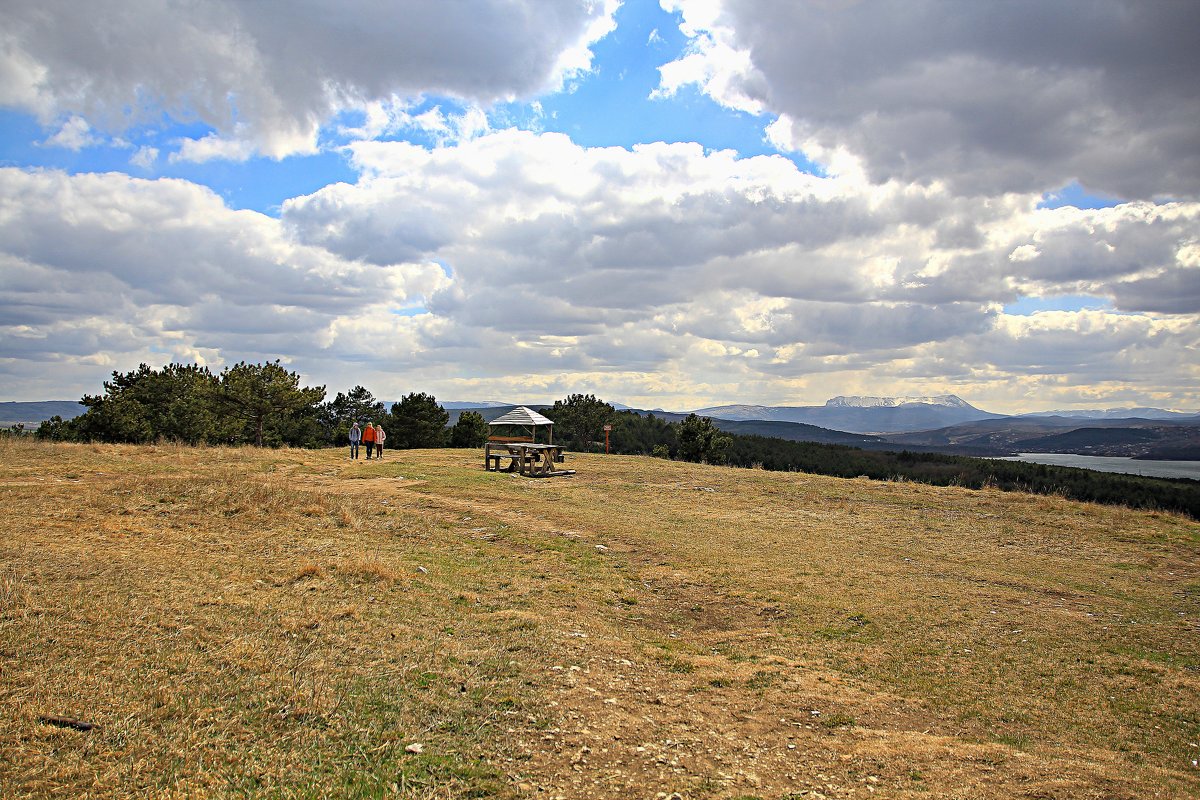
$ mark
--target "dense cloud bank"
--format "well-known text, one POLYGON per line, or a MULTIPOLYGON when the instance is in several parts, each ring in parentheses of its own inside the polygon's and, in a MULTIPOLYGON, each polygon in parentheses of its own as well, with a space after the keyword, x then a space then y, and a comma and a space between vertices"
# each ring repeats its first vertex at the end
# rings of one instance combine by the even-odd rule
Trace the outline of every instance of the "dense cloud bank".
MULTIPOLYGON (((0 168, 0 378, 30 400, 92 392, 109 371, 176 360, 212 365, 282 358, 309 381, 343 389, 360 382, 391 398, 416 389, 448 399, 550 400, 578 390, 633 403, 683 408, 736 400, 795 404, 841 394, 958 394, 992 410, 1127 404, 1196 407, 1200 372, 1200 119, 1195 4, 1106 0, 1053 3, 852 2, 779 3, 762 0, 662 0, 678 17, 690 49, 661 67, 660 103, 694 85, 724 105, 753 112, 779 150, 817 164, 811 174, 783 155, 749 158, 687 142, 589 149, 560 134, 494 128, 482 111, 495 100, 557 91, 591 64, 590 47, 614 25, 614 2, 485 0, 457 3, 145 3, 52 1, 10 7, 0 36, 0 105, 35 112, 53 133, 44 145, 84 150, 98 135, 166 115, 211 126, 211 135, 176 143, 175 158, 198 161, 310 153, 349 110, 360 112, 361 128, 338 128, 357 179, 286 200, 278 218, 231 207, 198 182, 0 168), (383 140, 423 94, 459 98, 468 112, 419 123, 445 129, 436 146, 383 140), (1072 184, 1124 199, 1109 209, 1041 208, 1042 195, 1072 184)), ((133 164, 154 165, 158 150, 134 154, 133 164)))
POLYGON ((353 150, 360 181, 334 185, 286 203, 281 219, 227 208, 212 192, 184 181, 0 170, 0 235, 5 263, 1 322, 11 355, 84 364, 97 353, 159 361, 140 342, 168 343, 165 357, 214 361, 234 352, 253 358, 284 354, 304 371, 353 382, 363 369, 399 390, 418 381, 457 396, 513 392, 510 375, 523 375, 525 396, 555 395, 581 382, 625 396, 729 397, 754 386, 758 396, 832 394, 851 386, 866 393, 898 373, 907 386, 953 385, 960 394, 1009 397, 1012 404, 1061 393, 1063 383, 1134 394, 1147 382, 1184 398, 1197 377, 1188 354, 1199 342, 1196 237, 1200 203, 1133 203, 1106 209, 1036 209, 1032 201, 965 201, 942 189, 809 176, 781 157, 742 158, 685 144, 583 149, 561 135, 502 130, 453 147, 426 149, 403 143, 362 143, 353 150), (1026 295, 1090 295, 1108 309, 1007 316, 1001 306, 1026 295), (971 219, 972 234, 947 238, 952 218, 971 219), (75 290, 84 279, 94 289, 84 302, 75 290))
POLYGON ((848 158, 860 164, 872 181, 945 182, 962 195, 1051 191, 1076 180, 1093 191, 1131 198, 1196 197, 1200 187, 1200 52, 1194 33, 1200 29, 1200 3, 1127 0, 1024 0, 962 3, 951 0, 780 3, 773 0, 666 0, 683 14, 693 38, 693 52, 664 68, 664 90, 694 83, 728 106, 785 115, 776 130, 779 140, 835 168, 848 158))
POLYGON ((262 360, 296 352, 318 352, 340 319, 377 303, 386 310, 431 291, 446 279, 440 267, 429 263, 375 265, 345 259, 290 241, 276 220, 254 212, 229 210, 209 189, 179 180, 143 181, 119 174, 69 176, 63 173, 3 169, 0 173, 0 331, 5 343, 1 368, 15 381, 51 382, 75 371, 98 373, 88 365, 117 368, 139 360, 154 364, 173 360, 218 363, 231 351, 262 360))

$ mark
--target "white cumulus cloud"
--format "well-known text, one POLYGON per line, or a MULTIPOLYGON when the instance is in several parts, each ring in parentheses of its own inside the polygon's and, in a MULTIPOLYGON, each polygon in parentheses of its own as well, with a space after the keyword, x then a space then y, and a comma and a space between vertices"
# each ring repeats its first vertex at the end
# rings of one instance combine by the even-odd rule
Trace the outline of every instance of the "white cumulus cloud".
POLYGON ((615 0, 469 0, 447 3, 401 0, 387 3, 310 0, 217 1, 181 4, 166 0, 48 0, 8 5, 0 38, 0 104, 32 111, 48 124, 61 117, 84 120, 92 127, 113 131, 166 114, 185 120, 196 118, 216 129, 212 139, 187 147, 183 159, 243 158, 247 148, 276 158, 314 150, 319 129, 344 109, 362 109, 397 96, 445 95, 480 104, 546 91, 590 66, 590 44, 612 28, 615 0))
POLYGON ((325 360, 374 357, 361 343, 333 338, 340 321, 362 313, 403 339, 410 322, 391 312, 421 302, 448 282, 446 274, 436 263, 416 261, 379 265, 339 258, 325 250, 291 241, 278 221, 255 212, 231 210, 208 189, 181 180, 140 180, 117 174, 70 176, 60 172, 0 171, 0 338, 4 341, 0 373, 17 373, 33 361, 93 389, 109 369, 135 367, 140 360, 155 363, 169 358, 190 359, 201 353, 209 364, 280 357, 309 365, 325 360))
MULTIPOLYGON (((1015 335, 1028 318, 1003 315, 1001 307, 1022 297, 1087 294, 1111 298, 1123 313, 1100 318, 1149 338, 1109 337, 1073 316, 1059 324, 1061 340, 1075 338, 1095 356, 1066 367, 1074 352, 1051 363, 1057 374, 1110 381, 1116 364, 1178 362, 1194 340, 1173 319, 1196 321, 1200 299, 1177 291, 1168 302, 1133 291, 1147 280, 1191 281, 1190 250, 1200 218, 1200 203, 1131 203, 1108 209, 1035 209, 1035 198, 964 200, 948 189, 807 175, 779 157, 742 158, 686 144, 607 148, 581 148, 562 135, 500 130, 453 147, 428 149, 405 143, 364 142, 351 147, 360 178, 285 203, 282 219, 296 240, 365 263, 428 259, 447 266, 455 279, 429 299, 429 312, 442 323, 424 358, 458 364, 461 382, 489 375, 558 373, 569 366, 581 375, 638 375, 689 374, 693 391, 720 391, 732 375, 752 392, 829 392, 856 381, 869 393, 903 375, 932 392, 991 384, 987 397, 1011 377, 1014 392, 1032 382, 1054 395, 1044 370, 1021 371, 1004 349, 1030 357, 1033 350, 1012 343, 1052 341, 1015 335), (757 352, 733 367, 725 355, 757 352), (933 365, 948 369, 940 383, 933 365)), ((1150 380, 1153 369, 1130 370, 1131 385, 1150 380)))
POLYGON ((44 144, 49 146, 60 147, 70 150, 75 151, 97 144, 101 140, 94 135, 88 122, 79 116, 73 116, 64 122, 62 126, 56 133, 45 140, 44 144))

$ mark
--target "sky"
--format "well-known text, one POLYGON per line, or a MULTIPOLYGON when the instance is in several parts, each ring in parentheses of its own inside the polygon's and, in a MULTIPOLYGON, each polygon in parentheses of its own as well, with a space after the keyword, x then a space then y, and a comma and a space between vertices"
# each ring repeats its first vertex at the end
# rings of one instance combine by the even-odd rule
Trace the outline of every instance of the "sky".
POLYGON ((362 384, 383 400, 423 391, 446 401, 552 402, 577 391, 638 407, 682 410, 727 403, 814 405, 838 395, 955 395, 993 412, 1144 406, 1200 410, 1200 47, 1200 4, 1167 0, 796 0, 390 0, 207 0, 0 0, 0 400, 73 399, 100 391, 112 372, 177 362, 223 367, 277 359, 331 395, 362 384))

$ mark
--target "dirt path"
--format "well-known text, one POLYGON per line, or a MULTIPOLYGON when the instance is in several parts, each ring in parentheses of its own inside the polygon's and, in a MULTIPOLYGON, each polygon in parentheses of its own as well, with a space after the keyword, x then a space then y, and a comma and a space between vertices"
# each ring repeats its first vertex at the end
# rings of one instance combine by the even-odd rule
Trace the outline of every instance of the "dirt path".
POLYGON ((712 797, 810 798, 891 797, 1013 797, 1134 798, 1120 788, 1120 765, 1104 763, 1102 756, 1068 766, 1004 745, 969 741, 955 722, 917 702, 889 695, 816 661, 796 659, 777 608, 733 596, 671 566, 671 556, 633 537, 603 536, 567 518, 503 507, 482 508, 478 502, 432 491, 422 482, 381 478, 349 481, 318 477, 313 483, 341 492, 394 498, 398 505, 456 526, 496 548, 516 554, 555 539, 566 539, 579 551, 594 551, 629 581, 629 603, 604 604, 565 599, 542 617, 553 662, 535 680, 555 723, 549 727, 510 727, 512 754, 504 769, 522 792, 545 798, 712 797))

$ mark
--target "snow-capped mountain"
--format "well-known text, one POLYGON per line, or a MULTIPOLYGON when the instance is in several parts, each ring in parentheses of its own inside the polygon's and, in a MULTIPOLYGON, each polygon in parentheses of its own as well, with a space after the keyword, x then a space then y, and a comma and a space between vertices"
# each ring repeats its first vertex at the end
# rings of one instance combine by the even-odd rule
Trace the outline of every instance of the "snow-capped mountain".
POLYGON ((1138 419, 1167 420, 1188 419, 1196 417, 1200 412, 1194 411, 1183 411, 1146 407, 1078 410, 1056 410, 1021 414, 1022 417, 1059 417, 1077 419, 1138 419))
MULTIPOLYGON (((449 401, 439 403, 445 410, 459 410, 470 409, 511 407, 512 404, 501 401, 449 401)), ((389 409, 391 404, 388 404, 389 409)))
POLYGON ((731 420, 766 420, 804 423, 839 431, 870 434, 928 430, 966 422, 1003 416, 983 411, 954 395, 937 396, 869 397, 853 397, 843 396, 830 399, 822 406, 785 407, 777 406, 730 405, 700 409, 694 413, 715 418, 731 420))
POLYGON ((912 404, 920 404, 956 408, 973 409, 974 407, 956 395, 921 396, 880 397, 866 396, 840 396, 829 399, 825 402, 825 407, 854 408, 886 408, 912 404))

